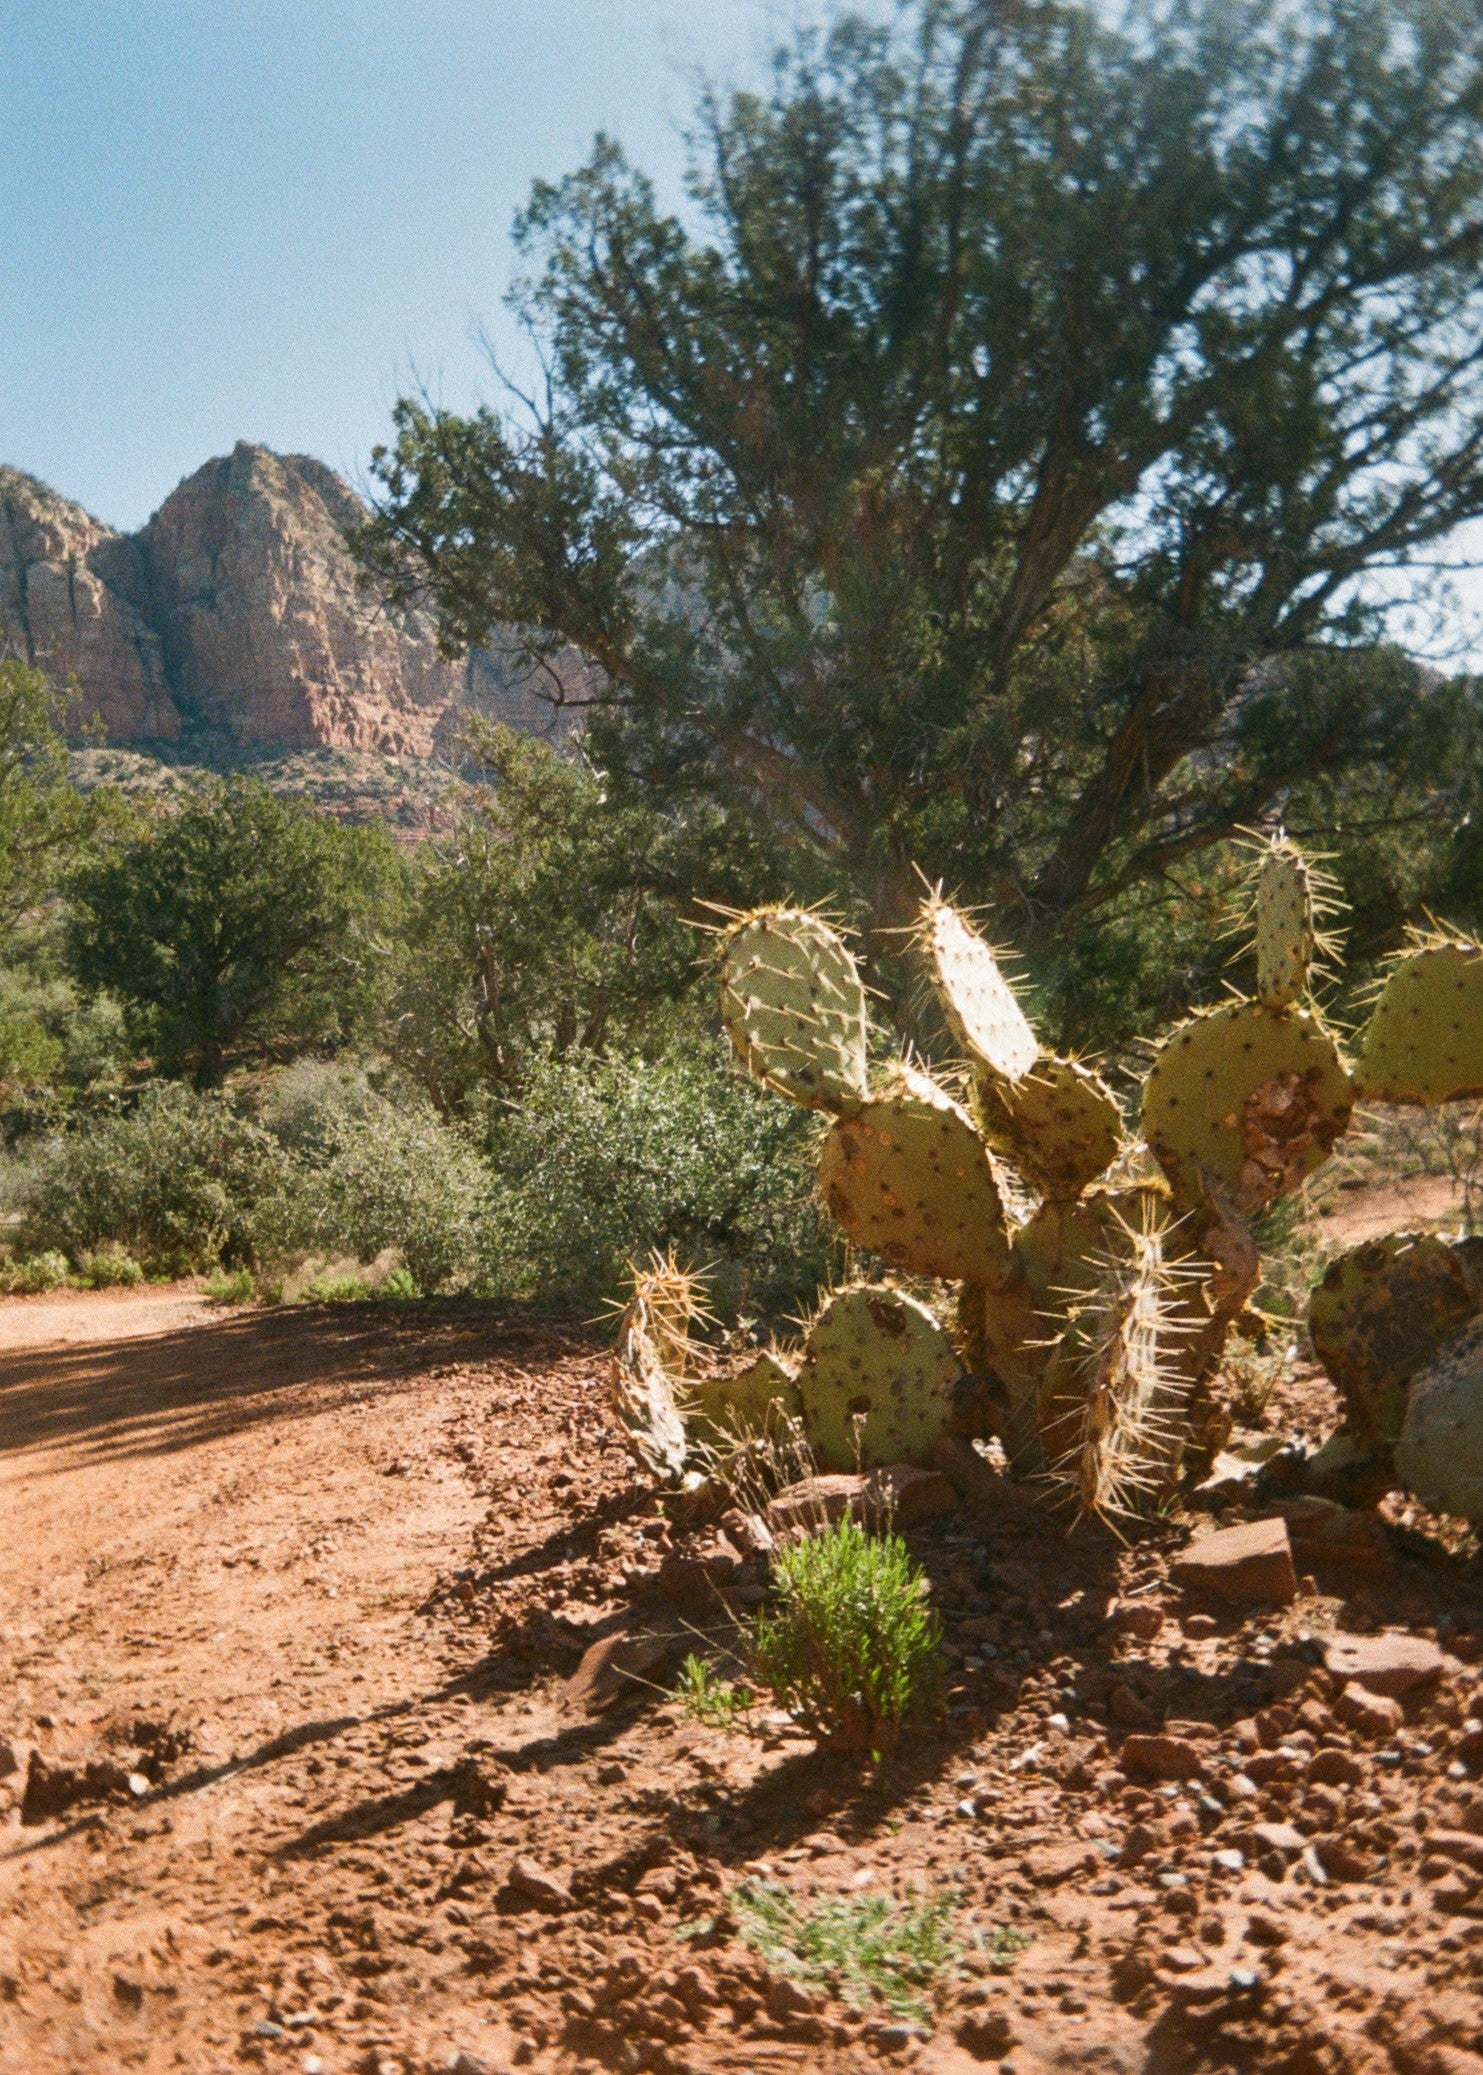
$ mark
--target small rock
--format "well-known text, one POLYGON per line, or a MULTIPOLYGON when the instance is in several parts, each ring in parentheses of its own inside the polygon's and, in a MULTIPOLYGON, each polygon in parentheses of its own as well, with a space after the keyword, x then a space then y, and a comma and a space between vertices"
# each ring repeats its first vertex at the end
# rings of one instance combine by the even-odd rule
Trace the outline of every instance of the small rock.
POLYGON ((459 2050, 447 2062, 448 2075, 492 2075, 492 2071, 487 2063, 480 2057, 467 2051, 459 2050))
POLYGON ((1172 1781, 1193 1779, 1202 1776, 1203 1762, 1199 1747, 1188 1739, 1166 1735, 1148 1734, 1131 1734, 1124 1738, 1119 1753, 1119 1763, 1127 1776, 1172 1781))
POLYGON ((774 1538, 766 1522, 760 1514, 746 1512, 740 1508, 731 1508, 722 1515, 718 1525, 744 1557, 769 1556, 775 1547, 774 1538))
POLYGON ((1402 1724, 1404 1717, 1398 1702, 1370 1691, 1360 1683, 1349 1683, 1334 1702, 1334 1714, 1340 1722, 1361 1734, 1381 1738, 1392 1735, 1402 1724))
POLYGON ((1313 1850, 1326 1875, 1332 1880, 1342 1882, 1362 1880, 1373 1870, 1372 1862, 1368 1855, 1341 1835, 1327 1834, 1314 1839, 1313 1850))
POLYGON ((1000 1473, 977 1450, 970 1439, 955 1434, 944 1437, 933 1450, 932 1467, 948 1477, 964 1504, 1003 1516, 1031 1516, 1037 1511, 1035 1497, 1030 1490, 1000 1473))
POLYGON ((786 2023, 796 2018, 813 2014, 818 2008, 818 1998, 791 1978, 780 1976, 773 1980, 767 1989, 765 2006, 769 2017, 776 2023, 786 2023))
POLYGON ((1157 1725, 1158 1717, 1125 1683, 1112 1688, 1108 1701, 1109 1715, 1116 1726, 1131 1730, 1153 1730, 1157 1725))
POLYGON ((1325 1664, 1331 1674, 1381 1696, 1396 1697, 1439 1677, 1444 1667, 1443 1653, 1431 1639, 1387 1632, 1376 1636, 1334 1634, 1325 1649, 1325 1664))
POLYGON ((1212 1862, 1215 1867, 1224 1872, 1235 1873, 1242 1871, 1245 1866, 1245 1854, 1237 1848, 1225 1848, 1215 1852, 1212 1856, 1212 1862))
POLYGON ((1295 1560, 1305 1570, 1336 1572, 1344 1576, 1373 1579, 1389 1577, 1396 1568, 1395 1553, 1383 1521, 1375 1513, 1346 1507, 1320 1496, 1310 1495, 1283 1502, 1277 1509, 1287 1523, 1295 1560))
POLYGON ((1216 1619, 1207 1613, 1196 1613, 1185 1615, 1182 1624, 1185 1635, 1193 1640, 1203 1640, 1216 1633, 1218 1626, 1216 1619))
POLYGON ((1425 1838, 1427 1851, 1467 1867, 1477 1873, 1483 1873, 1483 1837, 1464 1831, 1443 1829, 1427 1831, 1425 1838))
POLYGON ((594 1642, 585 1653, 574 1675, 566 1683, 567 1698, 590 1715, 600 1714, 622 1698, 635 1697, 656 1682, 655 1677, 678 1648, 673 1638, 619 1632, 594 1642))
POLYGON ((1297 1579, 1286 1523, 1280 1519, 1253 1521, 1206 1535, 1189 1546, 1169 1566, 1172 1582, 1184 1589, 1241 1604, 1288 1604, 1297 1597, 1297 1579))
POLYGON ((1164 1622, 1164 1610, 1158 1603, 1147 1600, 1119 1601, 1112 1614, 1113 1624, 1119 1633, 1146 1641, 1151 1640, 1159 1634, 1164 1622))
POLYGON ((1305 1850, 1306 1840, 1293 1825, 1282 1822, 1259 1822, 1252 1827, 1253 1839, 1262 1850, 1275 1852, 1285 1858, 1297 1857, 1305 1850))
POLYGON ((1016 2033, 1010 2017, 1003 2011, 974 2011, 962 2019, 957 2028, 957 2041, 978 2059, 998 2059, 1009 2053, 1016 2041, 1016 2033))
POLYGON ((1325 1748, 1316 1752, 1308 1768, 1308 1780, 1314 1784, 1333 1786, 1356 1786, 1364 1783, 1365 1767, 1349 1753, 1335 1748, 1325 1748))
POLYGON ((559 1877, 550 1873, 528 1856, 516 1856, 507 1875, 507 1885, 513 1891, 547 1909, 558 1910, 568 1907, 572 1899, 570 1889, 559 1877))
POLYGON ((832 1474, 805 1479, 778 1492, 768 1507, 767 1524, 773 1535, 815 1533, 849 1514, 873 1532, 893 1527, 902 1531, 957 1511, 959 1499, 951 1480, 942 1472, 921 1470, 906 1464, 872 1471, 867 1476, 832 1474))

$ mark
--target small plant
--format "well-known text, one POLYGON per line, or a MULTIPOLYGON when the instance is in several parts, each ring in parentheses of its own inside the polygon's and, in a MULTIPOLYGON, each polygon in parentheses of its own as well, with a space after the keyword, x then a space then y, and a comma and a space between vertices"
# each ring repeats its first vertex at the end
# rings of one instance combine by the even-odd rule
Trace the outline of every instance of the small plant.
POLYGON ((987 1934, 976 1939, 975 1944, 983 1953, 989 1972, 998 1975, 1009 1973, 1019 1955, 1031 1943, 1030 1934, 1007 1926, 995 1926, 987 1934))
POLYGON ((106 1242, 97 1248, 83 1252, 78 1259, 78 1277, 85 1286, 95 1289, 138 1286, 144 1279, 144 1269, 126 1249, 114 1242, 106 1242))
POLYGON ((207 1279, 204 1285, 204 1295, 211 1303, 225 1305, 238 1305, 250 1303, 260 1295, 256 1279, 251 1270, 244 1268, 232 1271, 217 1268, 207 1279))
POLYGON ((913 1893, 899 1906, 884 1896, 824 1901, 805 1910, 786 1890, 774 1884, 749 1882, 736 1889, 731 1904, 739 1935, 772 1969, 807 1986, 822 1988, 857 2010, 876 2000, 898 2018, 919 2021, 927 2017, 930 1992, 956 1965, 960 1950, 952 1934, 957 1899, 950 1895, 919 1900, 913 1893))
POLYGON ((874 1538, 848 1516, 833 1527, 782 1550, 775 1563, 776 1613, 758 1615, 752 1652, 759 1679, 804 1729, 835 1750, 864 1754, 890 1750, 907 1718, 931 1711, 938 1702, 942 1675, 941 1626, 926 1602, 927 1582, 897 1535, 874 1538))
POLYGON ((675 1690, 676 1696, 690 1718, 712 1728, 732 1731, 754 1706, 754 1695, 744 1684, 720 1677, 707 1660, 691 1652, 682 1665, 675 1690))
POLYGON ((300 1301, 333 1304, 346 1304, 366 1301, 376 1294, 362 1276, 354 1274, 326 1274, 311 1281, 300 1293, 300 1301))
POLYGON ((415 1278, 409 1269, 401 1267, 391 1269, 380 1283, 375 1293, 382 1301, 413 1302, 420 1298, 422 1293, 415 1278))

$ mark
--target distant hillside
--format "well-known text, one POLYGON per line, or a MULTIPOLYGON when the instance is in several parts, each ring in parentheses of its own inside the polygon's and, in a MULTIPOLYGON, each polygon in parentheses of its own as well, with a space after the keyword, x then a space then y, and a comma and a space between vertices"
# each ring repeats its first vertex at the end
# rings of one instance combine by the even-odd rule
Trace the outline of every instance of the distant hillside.
POLYGON ((343 534, 364 509, 348 485, 324 465, 306 456, 281 456, 245 442, 186 478, 138 533, 122 536, 29 475, 0 466, 0 653, 18 654, 80 692, 74 719, 79 740, 100 720, 108 746, 220 769, 325 751, 356 752, 356 758, 436 759, 453 751, 464 715, 474 709, 546 735, 554 732, 551 708, 486 653, 455 664, 440 655, 426 614, 388 612, 361 592, 343 534))

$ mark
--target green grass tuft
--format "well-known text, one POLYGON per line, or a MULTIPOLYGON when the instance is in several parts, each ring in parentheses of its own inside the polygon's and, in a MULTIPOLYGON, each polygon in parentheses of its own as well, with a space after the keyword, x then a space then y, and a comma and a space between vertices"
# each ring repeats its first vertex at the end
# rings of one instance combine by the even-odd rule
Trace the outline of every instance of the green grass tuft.
POLYGON ((754 1695, 745 1685, 720 1677, 708 1661, 691 1652, 681 1667, 674 1693, 689 1717, 709 1727, 731 1731, 747 1716, 754 1704, 754 1695))
POLYGON ((822 1901, 805 1909, 786 1890, 774 1884, 750 1882, 735 1890, 730 1902, 739 1937, 774 1970, 806 1986, 822 1988, 857 2010, 876 2000, 898 2018, 921 2021, 928 2017, 932 1989, 955 1970, 961 1951, 952 1933, 957 1897, 920 1898, 911 1893, 901 1905, 884 1896, 822 1901))

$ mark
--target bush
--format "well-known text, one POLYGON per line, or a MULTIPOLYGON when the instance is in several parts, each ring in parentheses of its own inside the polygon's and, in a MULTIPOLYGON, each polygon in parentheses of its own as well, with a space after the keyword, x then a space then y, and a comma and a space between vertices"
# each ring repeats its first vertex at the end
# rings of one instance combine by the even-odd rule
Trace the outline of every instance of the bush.
POLYGON ((894 1745, 906 1720, 935 1706, 941 1683, 941 1626, 926 1602, 926 1582, 899 1536, 872 1537, 848 1516, 835 1526, 784 1549, 775 1563, 776 1613, 759 1615, 753 1640, 757 1676, 772 1690, 779 1704, 813 1736, 836 1750, 855 1753, 883 1752, 894 1745))
POLYGON ((204 1285, 204 1295, 210 1303, 226 1305, 241 1305, 254 1301, 260 1294, 256 1278, 250 1269, 243 1268, 230 1271, 218 1268, 211 1273, 204 1285))
POLYGON ((576 1059, 547 1062, 535 1073, 522 1102, 499 1119, 490 1135, 495 1181, 485 1233, 486 1278, 496 1293, 526 1299, 552 1312, 588 1315, 618 1292, 628 1264, 669 1246, 694 1265, 710 1269, 710 1301, 721 1316, 768 1315, 809 1302, 829 1273, 835 1248, 814 1196, 811 1117, 764 1094, 720 1061, 704 1042, 690 1053, 657 1061, 576 1059))
POLYGON ((78 1258, 78 1276, 84 1285, 96 1289, 138 1286, 144 1279, 144 1270, 128 1251, 110 1240, 96 1249, 84 1251, 78 1258))
POLYGON ((18 1242, 23 1252, 57 1250, 78 1261, 108 1244, 126 1251, 149 1272, 190 1273, 224 1262, 231 1267, 253 1258, 256 1215, 271 1193, 285 1187, 288 1159, 280 1143, 258 1124, 237 1114, 221 1096, 199 1094, 174 1083, 150 1088, 131 1112, 89 1121, 87 1127, 49 1141, 21 1192, 22 1223, 18 1242))
POLYGON ((373 1088, 362 1073, 300 1065, 281 1076, 260 1103, 259 1116, 291 1163, 284 1185, 258 1217, 259 1252, 285 1260, 295 1255, 348 1256, 364 1264, 393 1249, 406 1282, 386 1294, 406 1296, 472 1277, 479 1210, 487 1191, 487 1173, 476 1149, 458 1129, 443 1122, 420 1094, 403 1093, 398 1100, 373 1088))
POLYGON ((54 1249, 36 1255, 16 1259, 0 1267, 0 1291, 6 1294, 34 1294, 65 1286, 72 1280, 66 1255, 54 1249))

